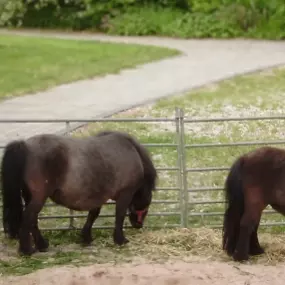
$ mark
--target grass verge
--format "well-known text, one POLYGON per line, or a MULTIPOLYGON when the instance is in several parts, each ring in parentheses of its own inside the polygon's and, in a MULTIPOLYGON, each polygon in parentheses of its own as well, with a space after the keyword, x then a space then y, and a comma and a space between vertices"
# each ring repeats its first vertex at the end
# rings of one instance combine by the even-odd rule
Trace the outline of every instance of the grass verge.
POLYGON ((109 73, 116 73, 125 68, 130 68, 148 62, 165 58, 169 56, 177 55, 179 52, 175 50, 164 48, 148 46, 106 43, 98 42, 55 39, 44 39, 32 37, 25 37, 9 35, 0 35, 0 100, 12 96, 21 95, 27 93, 31 93, 42 90, 61 84, 92 77, 105 75, 109 73))
MULTIPOLYGON (((16 249, 15 244, 8 244, 2 252, 6 252, 0 265, 3 274, 22 274, 30 272, 35 269, 61 264, 71 263, 77 266, 97 262, 129 262, 139 257, 152 261, 164 261, 168 259, 186 259, 198 256, 206 259, 227 261, 231 260, 221 250, 221 231, 207 228, 214 225, 221 225, 224 208, 222 191, 199 191, 200 187, 222 187, 227 172, 217 171, 188 173, 188 187, 198 191, 189 191, 189 229, 166 229, 166 227, 180 224, 180 215, 179 192, 175 190, 163 191, 158 191, 154 196, 155 203, 152 204, 146 226, 161 227, 160 231, 147 229, 140 231, 126 230, 126 234, 131 242, 126 247, 118 248, 113 245, 110 231, 94 230, 95 238, 94 245, 89 248, 81 249, 79 245, 74 245, 79 237, 73 232, 51 232, 45 233, 50 237, 51 251, 47 254, 40 254, 30 259, 9 258, 9 251, 12 257, 16 249)), ((259 73, 239 77, 171 98, 161 100, 156 103, 143 107, 136 108, 114 116, 115 117, 174 117, 174 107, 183 107, 186 117, 193 118, 204 118, 284 115, 284 109, 280 102, 284 102, 285 92, 285 68, 278 68, 259 73)), ((263 121, 198 123, 185 125, 186 143, 191 144, 233 142, 246 141, 283 140, 285 131, 283 119, 263 121)), ((172 143, 176 141, 175 130, 175 125, 171 123, 94 123, 75 131, 72 135, 83 136, 88 135, 101 129, 114 129, 127 131, 138 137, 142 143, 172 143)), ((190 147, 187 153, 187 168, 219 166, 230 166, 236 157, 257 146, 240 146, 238 147, 220 147, 208 148, 190 147)), ((261 243, 266 249, 266 254, 252 259, 251 263, 273 264, 284 259, 285 254, 283 230, 282 226, 260 228, 261 243)), ((176 148, 166 148, 155 147, 150 149, 156 166, 175 166, 177 158, 176 148)), ((172 171, 160 171, 159 176, 159 187, 170 187, 174 188, 178 186, 177 173, 172 171)), ((54 219, 40 220, 40 228, 47 228, 51 226, 68 226, 69 218, 64 220, 54 219)), ((285 220, 279 213, 263 214, 262 222, 275 222, 280 223, 285 220)), ((41 215, 62 214, 68 214, 67 210, 61 207, 46 207, 41 215)), ((113 226, 114 219, 100 216, 95 225, 113 226)), ((113 206, 107 206, 103 208, 102 215, 113 213, 113 206)), ((75 218, 74 222, 75 226, 81 227, 85 219, 75 218)))

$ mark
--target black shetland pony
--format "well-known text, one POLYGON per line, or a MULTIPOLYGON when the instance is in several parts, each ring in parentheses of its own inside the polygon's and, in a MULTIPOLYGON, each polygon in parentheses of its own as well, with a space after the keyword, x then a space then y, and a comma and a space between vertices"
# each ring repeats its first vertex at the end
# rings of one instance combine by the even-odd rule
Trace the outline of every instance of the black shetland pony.
POLYGON ((233 259, 237 261, 244 261, 249 259, 249 255, 259 255, 265 252, 259 243, 257 232, 263 210, 269 205, 281 214, 285 215, 285 150, 272 147, 261 147, 240 157, 233 163, 225 183, 226 199, 228 205, 224 217, 223 242, 223 248, 229 256, 233 256, 233 259))
POLYGON ((49 245, 48 241, 43 237, 38 227, 38 216, 48 197, 58 204, 74 210, 83 211, 89 211, 87 219, 81 233, 83 244, 87 245, 92 242, 91 229, 94 222, 99 215, 102 205, 109 199, 116 201, 115 218, 115 226, 113 234, 114 243, 120 245, 128 242, 123 233, 123 223, 128 210, 130 223, 135 228, 142 228, 149 206, 152 200, 152 193, 156 185, 157 173, 149 154, 146 150, 136 139, 125 133, 114 131, 105 131, 88 138, 81 138, 67 137, 47 134, 34 136, 26 140, 13 141, 6 146, 2 161, 2 178, 3 220, 4 232, 11 238, 19 239, 19 252, 23 255, 30 255, 37 251, 46 251, 49 245), (33 237, 35 248, 33 248, 31 237, 33 237), (21 203, 23 198, 25 205, 21 203))

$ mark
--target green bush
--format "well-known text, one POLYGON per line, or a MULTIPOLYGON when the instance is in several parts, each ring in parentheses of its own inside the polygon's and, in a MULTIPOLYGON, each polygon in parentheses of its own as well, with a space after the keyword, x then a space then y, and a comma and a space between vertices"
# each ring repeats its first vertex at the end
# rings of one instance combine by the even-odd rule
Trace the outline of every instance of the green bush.
POLYGON ((188 38, 195 38, 212 37, 217 38, 246 37, 276 39, 285 39, 285 0, 165 0, 12 0, 0 0, 0 26, 16 26, 44 28, 60 28, 76 30, 100 30, 111 34, 132 35, 158 35, 188 38))
POLYGON ((242 29, 235 27, 235 23, 234 19, 225 21, 225 19, 221 18, 217 15, 215 16, 206 14, 198 13, 183 12, 179 10, 146 7, 143 9, 136 8, 129 11, 114 18, 110 19, 109 24, 105 31, 111 34, 132 35, 155 35, 170 36, 186 38, 217 37, 225 38, 232 37, 236 37, 242 35, 242 29))

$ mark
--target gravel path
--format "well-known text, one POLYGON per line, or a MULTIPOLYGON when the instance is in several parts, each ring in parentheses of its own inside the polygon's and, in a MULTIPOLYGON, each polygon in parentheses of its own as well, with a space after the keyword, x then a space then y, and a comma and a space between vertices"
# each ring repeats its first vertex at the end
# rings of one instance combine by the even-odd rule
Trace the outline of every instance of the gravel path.
MULTIPOLYGON (((275 42, 244 40, 185 40, 165 38, 143 37, 117 37, 82 33, 66 34, 47 32, 41 33, 37 31, 13 31, 14 34, 34 36, 74 39, 95 40, 115 42, 134 43, 169 47, 181 50, 183 54, 177 57, 143 65, 135 69, 125 70, 118 74, 81 81, 56 87, 46 91, 15 98, 0 103, 0 119, 47 119, 52 118, 61 119, 65 118, 82 119, 100 117, 141 104, 167 96, 183 92, 192 88, 237 75, 285 63, 285 42, 275 42)), ((38 124, 0 123, 0 146, 12 139, 30 136, 40 132, 58 132, 66 128, 64 124, 45 123, 38 124)), ((12 32, 1 29, 0 34, 6 34, 12 32)))

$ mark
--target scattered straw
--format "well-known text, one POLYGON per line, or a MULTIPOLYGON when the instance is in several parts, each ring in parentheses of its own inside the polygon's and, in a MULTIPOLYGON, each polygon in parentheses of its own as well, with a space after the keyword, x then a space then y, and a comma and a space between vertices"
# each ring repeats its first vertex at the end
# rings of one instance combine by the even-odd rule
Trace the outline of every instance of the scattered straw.
MULTIPOLYGON (((227 256, 222 249, 222 232, 219 230, 215 230, 207 228, 197 228, 193 229, 164 229, 152 231, 146 229, 141 231, 133 230, 126 232, 126 236, 130 241, 127 246, 119 247, 113 245, 112 234, 109 239, 97 237, 94 234, 95 239, 92 246, 83 248, 78 244, 63 243, 55 247, 51 246, 48 252, 34 255, 43 258, 47 263, 47 257, 57 259, 59 253, 65 253, 76 254, 76 259, 78 264, 89 262, 93 264, 95 259, 97 263, 113 263, 138 262, 143 261, 164 263, 171 260, 188 261, 201 261, 205 260, 231 262, 232 258, 227 256)), ((250 259, 249 263, 271 265, 284 261, 285 253, 285 235, 259 233, 260 244, 265 248, 265 254, 250 259)), ((2 250, 1 258, 12 258, 8 251, 14 250, 16 256, 16 246, 14 245, 2 250)))
MULTIPOLYGON (((140 256, 150 260, 161 260, 177 258, 182 260, 197 256, 208 260, 223 261, 228 261, 232 260, 222 249, 222 233, 220 230, 216 230, 205 228, 197 228, 195 229, 170 229, 154 231, 146 231, 131 237, 131 241, 128 247, 136 256, 140 256)), ((251 258, 250 262, 262 264, 275 264, 278 262, 284 261, 285 255, 285 235, 280 235, 259 233, 260 242, 266 252, 266 254, 251 258)))

